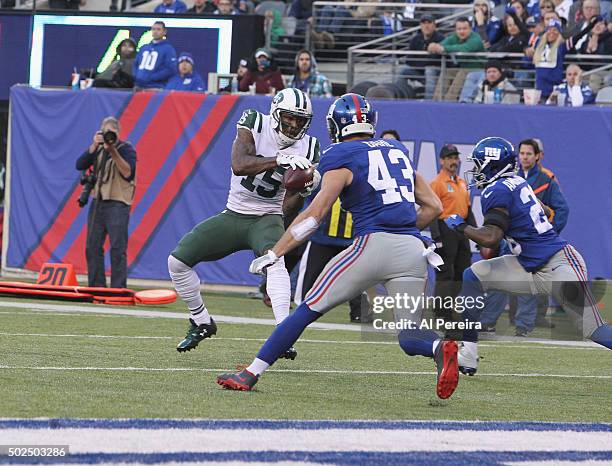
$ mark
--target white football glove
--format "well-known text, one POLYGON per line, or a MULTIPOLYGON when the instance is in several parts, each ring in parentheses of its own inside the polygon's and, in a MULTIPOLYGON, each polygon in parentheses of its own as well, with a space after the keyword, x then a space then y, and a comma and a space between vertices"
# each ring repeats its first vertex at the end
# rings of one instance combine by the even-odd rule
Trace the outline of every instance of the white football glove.
POLYGON ((269 249, 268 253, 253 260, 249 267, 249 272, 255 274, 259 274, 264 275, 266 268, 276 263, 279 259, 273 251, 269 249))
POLYGON ((313 164, 305 157, 297 155, 293 155, 278 153, 276 158, 277 166, 289 166, 293 169, 299 168, 302 169, 307 169, 313 164))
POLYGON ((320 184, 321 178, 321 177, 320 173, 316 170, 314 170, 313 175, 313 179, 311 183, 303 189, 300 193, 301 196, 305 198, 311 195, 311 193, 317 189, 320 184))

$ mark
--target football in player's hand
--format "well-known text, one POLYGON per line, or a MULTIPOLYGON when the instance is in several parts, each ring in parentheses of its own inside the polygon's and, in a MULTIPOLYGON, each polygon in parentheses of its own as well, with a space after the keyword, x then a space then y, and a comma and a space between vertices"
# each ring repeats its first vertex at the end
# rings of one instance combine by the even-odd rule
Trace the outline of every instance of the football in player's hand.
POLYGON ((292 191, 300 191, 309 185, 312 181, 315 168, 316 167, 312 166, 306 169, 302 169, 298 168, 294 169, 290 167, 287 168, 283 176, 283 182, 286 189, 292 191))

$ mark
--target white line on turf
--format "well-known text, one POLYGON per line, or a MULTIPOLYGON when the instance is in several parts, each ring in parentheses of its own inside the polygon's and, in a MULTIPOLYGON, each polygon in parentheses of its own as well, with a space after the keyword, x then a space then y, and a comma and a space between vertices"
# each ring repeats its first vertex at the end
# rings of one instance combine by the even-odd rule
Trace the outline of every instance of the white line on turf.
MULTIPOLYGON (((152 340, 176 340, 177 336, 152 336, 110 335, 80 334, 58 334, 36 333, 18 333, 0 332, 0 336, 20 336, 33 337, 82 338, 105 339, 122 339, 131 340, 135 339, 152 340)), ((479 343, 479 347, 503 348, 556 350, 556 349, 583 350, 606 350, 605 348, 599 347, 579 347, 539 345, 528 342, 522 345, 502 344, 505 342, 498 342, 494 343, 479 343)), ((334 340, 300 339, 298 343, 356 345, 378 345, 397 346, 397 342, 393 341, 364 341, 334 340)), ((267 340, 263 338, 223 337, 215 337, 210 341, 218 341, 216 340, 229 341, 256 342, 262 343, 267 340)))
POLYGON ((97 452, 117 453, 122 452, 164 452, 267 451, 278 451, 286 448, 292 451, 372 451, 399 452, 422 451, 503 451, 510 449, 521 451, 609 451, 612 443, 612 432, 540 431, 489 431, 414 429, 341 429, 333 428, 322 430, 278 429, 224 429, 212 430, 192 428, 186 429, 83 429, 73 428, 51 429, 20 429, 10 428, 2 430, 2 441, 7 444, 32 445, 70 444, 70 453, 97 452))
MULTIPOLYGON (((10 301, 0 301, 0 307, 8 307, 47 312, 53 313, 58 312, 84 314, 127 316, 146 318, 152 318, 156 317, 176 319, 185 319, 185 314, 181 313, 120 308, 104 308, 96 307, 89 308, 70 305, 63 305, 40 303, 22 303, 10 301)), ((574 348, 583 347, 600 349, 599 345, 589 341, 543 340, 538 339, 511 337, 503 337, 505 340, 491 340, 497 343, 532 343, 572 347, 574 348)), ((276 322, 272 319, 248 318, 231 316, 215 315, 214 317, 216 322, 235 324, 250 324, 275 326, 276 322)), ((309 325, 309 329, 316 330, 341 330, 355 332, 368 331, 368 327, 364 328, 360 325, 349 324, 320 323, 316 322, 309 325)))
MULTIPOLYGON (((79 367, 45 366, 22 366, 0 365, 0 370, 26 370, 49 371, 112 371, 135 372, 215 372, 219 373, 236 371, 233 369, 194 368, 180 367, 157 368, 151 367, 91 367, 87 366, 79 367)), ((350 375, 435 375, 438 373, 432 371, 385 371, 363 370, 338 370, 316 369, 270 369, 266 372, 309 374, 327 374, 350 375)), ((484 377, 506 377, 529 378, 557 378, 580 379, 612 379, 612 375, 589 375, 567 374, 523 373, 484 373, 478 372, 478 375, 484 377)))

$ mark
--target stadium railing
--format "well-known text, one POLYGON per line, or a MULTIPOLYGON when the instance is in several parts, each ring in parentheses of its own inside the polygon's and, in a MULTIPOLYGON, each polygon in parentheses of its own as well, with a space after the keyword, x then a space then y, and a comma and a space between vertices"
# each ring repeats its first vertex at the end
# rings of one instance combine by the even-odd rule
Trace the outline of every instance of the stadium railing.
MULTIPOLYGON (((511 83, 517 88, 518 93, 522 95, 522 90, 533 88, 535 84, 535 70, 525 58, 524 54, 496 53, 460 53, 433 55, 423 51, 402 50, 403 45, 384 44, 384 48, 369 48, 362 46, 352 47, 349 51, 347 81, 347 88, 351 88, 357 84, 367 82, 379 84, 395 82, 399 79, 405 79, 407 83, 415 92, 414 98, 425 98, 427 78, 436 82, 433 96, 434 100, 457 101, 465 83, 455 82, 455 91, 444 97, 456 76, 456 69, 463 70, 461 76, 465 77, 470 72, 482 72, 481 79, 484 75, 484 64, 492 58, 501 62, 511 83)), ((600 55, 565 55, 565 65, 578 64, 584 70, 583 77, 585 81, 597 74, 601 77, 612 70, 610 56, 600 55)), ((478 88, 473 87, 475 93, 478 88)), ((473 80, 477 77, 472 75, 473 80)))
POLYGON ((453 27, 453 19, 471 12, 471 5, 393 2, 317 1, 313 3, 313 15, 312 24, 307 23, 304 38, 304 45, 315 53, 321 71, 333 82, 347 83, 347 66, 350 50, 363 47, 406 48, 411 36, 418 28, 420 17, 425 14, 433 16, 441 33, 449 32, 453 27), (349 11, 350 15, 344 17, 340 32, 332 34, 334 38, 333 47, 320 35, 326 28, 327 11, 334 8, 343 8, 349 11), (384 35, 380 17, 386 13, 395 27, 402 29, 392 34, 384 35))

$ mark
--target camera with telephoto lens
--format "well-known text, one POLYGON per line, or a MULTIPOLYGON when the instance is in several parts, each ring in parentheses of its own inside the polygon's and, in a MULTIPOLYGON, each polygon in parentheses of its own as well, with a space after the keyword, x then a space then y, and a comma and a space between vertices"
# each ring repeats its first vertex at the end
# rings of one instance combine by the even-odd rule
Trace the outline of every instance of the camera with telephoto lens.
POLYGON ((108 131, 103 132, 103 139, 106 144, 112 145, 116 143, 118 139, 118 137, 117 133, 111 130, 106 130, 108 131))
POLYGON ((82 173, 80 180, 80 184, 83 185, 83 188, 80 195, 78 199, 78 204, 81 208, 85 206, 88 202, 90 194, 93 189, 95 185, 97 180, 96 176, 94 172, 85 170, 82 173))

